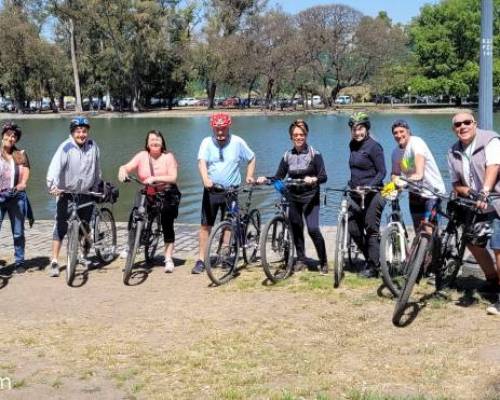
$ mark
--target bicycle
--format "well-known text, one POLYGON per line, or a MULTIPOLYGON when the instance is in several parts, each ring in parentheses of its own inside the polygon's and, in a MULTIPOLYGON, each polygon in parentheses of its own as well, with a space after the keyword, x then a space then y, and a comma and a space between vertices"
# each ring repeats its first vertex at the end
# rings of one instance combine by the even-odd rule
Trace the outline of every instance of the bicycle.
POLYGON ((387 225, 381 234, 380 247, 380 265, 382 278, 385 285, 396 298, 399 295, 401 286, 400 280, 408 253, 408 233, 401 214, 401 210, 399 202, 399 192, 396 191, 385 197, 391 201, 391 211, 387 218, 387 225))
POLYGON ((253 186, 247 187, 240 189, 236 187, 226 188, 216 185, 212 190, 219 191, 224 194, 227 206, 227 210, 225 218, 213 228, 209 237, 205 257, 205 265, 208 276, 212 283, 217 286, 224 284, 233 278, 236 274, 236 269, 239 259, 239 251, 241 247, 244 263, 247 265, 256 261, 260 234, 260 212, 256 209, 250 209, 251 205, 253 190, 253 186), (248 194, 243 208, 239 208, 238 195, 241 192, 248 194))
POLYGON ((267 278, 274 284, 289 277, 293 271, 295 246, 291 226, 288 215, 289 202, 287 188, 304 186, 305 183, 303 179, 293 179, 289 178, 284 181, 277 179, 268 177, 267 185, 272 185, 281 195, 280 201, 274 205, 277 209, 275 214, 266 224, 262 232, 260 243, 260 250, 263 269, 267 278))
POLYGON ((399 178, 408 183, 409 187, 418 193, 426 193, 434 195, 438 200, 432 209, 428 220, 423 221, 410 249, 403 273, 404 284, 397 299, 392 320, 393 324, 399 325, 414 287, 431 265, 434 269, 436 274, 436 294, 444 289, 454 287, 458 274, 463 263, 463 258, 467 245, 474 236, 473 230, 479 213, 477 207, 477 198, 473 200, 459 197, 445 196, 432 189, 403 178, 399 178), (448 211, 454 206, 469 209, 463 224, 458 223, 456 210, 449 213, 441 211, 441 200, 448 200, 448 211), (437 218, 438 214, 448 218, 448 223, 444 231, 440 234, 437 218), (464 226, 460 235, 458 229, 459 225, 464 226))
POLYGON ((93 247, 97 256, 102 263, 109 263, 116 257, 116 246, 117 238, 115 221, 111 210, 105 207, 98 207, 95 199, 79 205, 77 204, 79 197, 87 195, 96 198, 104 198, 103 193, 91 192, 84 192, 62 191, 62 193, 72 196, 69 205, 70 215, 68 219, 67 262, 66 271, 65 275, 68 286, 72 286, 76 273, 76 268, 79 263, 87 269, 88 263, 86 258, 91 248, 93 247), (92 207, 92 214, 89 224, 81 220, 77 211, 87 207, 92 207))
POLYGON ((133 181, 144 187, 140 191, 138 204, 133 207, 130 213, 128 223, 128 248, 126 260, 122 278, 125 285, 128 285, 131 277, 135 259, 140 247, 143 246, 145 259, 146 264, 150 264, 154 258, 162 233, 161 212, 165 195, 163 191, 152 195, 148 194, 148 187, 155 188, 159 186, 158 184, 149 185, 143 183, 134 176, 130 176, 124 181, 127 182, 133 181))
MULTIPOLYGON (((342 193, 342 198, 337 219, 337 228, 335 241, 334 264, 333 287, 338 288, 344 276, 344 270, 346 265, 346 261, 349 260, 349 264, 353 265, 360 253, 360 250, 352 239, 349 230, 349 199, 351 194, 355 194, 361 198, 361 209, 365 209, 365 199, 367 194, 373 192, 378 192, 378 188, 364 186, 353 189, 345 188, 341 189, 327 188, 326 191, 338 192, 342 193)), ((326 204, 326 196, 325 201, 326 204)))

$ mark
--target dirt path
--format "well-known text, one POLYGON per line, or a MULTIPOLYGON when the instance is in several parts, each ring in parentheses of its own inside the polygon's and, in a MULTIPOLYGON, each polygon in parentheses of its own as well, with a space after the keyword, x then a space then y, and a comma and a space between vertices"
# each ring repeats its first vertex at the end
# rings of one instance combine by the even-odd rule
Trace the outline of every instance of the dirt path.
POLYGON ((206 275, 190 276, 191 261, 178 268, 169 276, 156 267, 142 284, 131 288, 121 284, 121 259, 104 269, 91 271, 85 284, 78 288, 67 288, 63 278, 48 278, 45 272, 35 271, 12 277, 0 291, 3 350, 0 355, 0 378, 10 377, 13 389, 0 389, 0 399, 269 399, 381 399, 378 395, 390 395, 396 398, 421 395, 425 398, 478 399, 500 399, 500 319, 486 316, 482 303, 466 308, 458 307, 453 302, 433 301, 427 303, 414 322, 406 328, 396 328, 391 323, 392 301, 376 295, 377 281, 364 281, 350 275, 342 289, 331 289, 331 276, 323 277, 314 272, 298 273, 284 284, 272 287, 262 285, 263 273, 257 266, 245 271, 227 287, 209 288, 206 275))

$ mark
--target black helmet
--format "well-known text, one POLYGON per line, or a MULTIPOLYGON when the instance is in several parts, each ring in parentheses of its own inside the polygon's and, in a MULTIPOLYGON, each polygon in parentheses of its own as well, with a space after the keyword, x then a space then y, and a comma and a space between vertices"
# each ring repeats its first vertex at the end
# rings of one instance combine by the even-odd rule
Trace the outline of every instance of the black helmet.
POLYGON ((9 131, 13 131, 15 133, 16 137, 16 141, 19 141, 21 137, 22 133, 22 132, 19 126, 11 121, 4 121, 2 125, 2 136, 5 132, 9 131))
POLYGON ((90 126, 89 122, 87 118, 82 116, 78 116, 74 118, 73 118, 70 123, 70 132, 73 132, 74 129, 81 126, 86 126, 84 127, 90 128, 90 126))
POLYGON ((352 114, 349 119, 348 124, 351 129, 355 126, 360 125, 364 125, 368 131, 370 129, 371 125, 368 114, 364 112, 358 112, 353 114, 352 114))

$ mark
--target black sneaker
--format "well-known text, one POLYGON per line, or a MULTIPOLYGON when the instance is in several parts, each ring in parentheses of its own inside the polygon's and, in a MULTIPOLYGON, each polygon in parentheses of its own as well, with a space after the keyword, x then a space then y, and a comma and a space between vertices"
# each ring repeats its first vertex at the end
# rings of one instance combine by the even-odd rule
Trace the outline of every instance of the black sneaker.
POLYGON ((18 263, 15 265, 14 272, 17 274, 24 274, 26 272, 26 268, 23 263, 18 263))
POLYGON ((319 267, 320 274, 323 275, 327 275, 328 273, 328 266, 329 265, 325 264, 319 267))
POLYGON ((359 273, 360 276, 364 278, 370 279, 371 278, 377 278, 378 276, 378 270, 372 267, 367 267, 359 273))
POLYGON ((194 267, 192 268, 191 273, 194 274, 201 274, 205 270, 205 266, 203 261, 201 260, 197 260, 194 267))

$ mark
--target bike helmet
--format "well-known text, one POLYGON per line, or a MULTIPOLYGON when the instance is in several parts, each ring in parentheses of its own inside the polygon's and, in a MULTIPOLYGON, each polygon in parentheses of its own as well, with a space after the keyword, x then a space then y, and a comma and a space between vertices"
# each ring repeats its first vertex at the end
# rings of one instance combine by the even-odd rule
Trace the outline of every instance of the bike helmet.
POLYGON ((470 244, 474 246, 485 247, 493 232, 489 222, 485 221, 483 222, 476 222, 470 234, 471 234, 470 244))
POLYGON ((89 122, 87 118, 82 116, 78 116, 74 118, 73 118, 70 123, 70 132, 72 132, 78 127, 84 126, 88 128, 90 128, 90 126, 89 122))
POLYGON ((231 126, 232 122, 230 115, 226 113, 214 113, 210 118, 210 123, 211 127, 216 128, 226 128, 230 126, 231 126))
POLYGON ((351 115, 348 122, 348 126, 352 129, 354 127, 358 125, 364 125, 368 131, 370 129, 371 125, 368 114, 364 112, 358 112, 351 115))
POLYGON ((9 131, 13 131, 14 132, 16 137, 16 141, 19 141, 21 137, 22 133, 22 132, 19 126, 11 121, 4 121, 2 125, 2 136, 5 132, 9 131))

